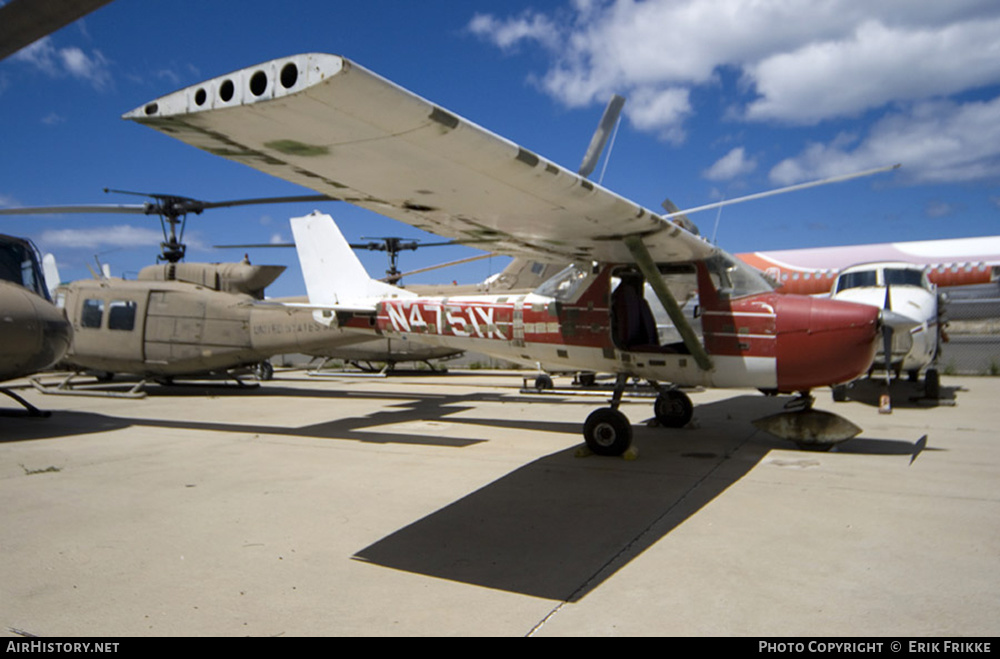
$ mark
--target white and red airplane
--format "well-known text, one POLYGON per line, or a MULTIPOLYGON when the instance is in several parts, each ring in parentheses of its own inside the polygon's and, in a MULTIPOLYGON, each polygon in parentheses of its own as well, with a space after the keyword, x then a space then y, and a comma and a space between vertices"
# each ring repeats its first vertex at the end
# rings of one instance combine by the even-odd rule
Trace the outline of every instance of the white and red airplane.
MULTIPOLYGON (((907 331, 894 332, 889 357, 885 356, 886 346, 880 347, 874 364, 887 370, 885 374, 907 372, 912 382, 925 373, 925 398, 938 398, 939 382, 937 362, 947 338, 945 327, 957 304, 961 306, 962 297, 985 290, 991 300, 1000 297, 997 285, 1000 278, 1000 236, 982 237, 797 249, 736 254, 739 259, 764 272, 777 283, 779 291, 812 295, 823 295, 889 309, 912 319, 912 327, 907 331)), ((844 389, 838 386, 833 393, 840 400, 844 389)))
MULTIPOLYGON (((327 314, 344 328, 473 350, 520 361, 617 374, 617 383, 610 407, 594 411, 584 424, 584 437, 594 453, 618 455, 630 448, 633 429, 618 408, 626 382, 633 377, 679 385, 752 387, 769 392, 801 393, 802 408, 782 420, 792 440, 820 443, 839 442, 861 431, 841 418, 811 410, 809 390, 853 380, 870 368, 881 331, 881 310, 868 306, 801 295, 780 294, 756 271, 677 224, 397 86, 353 62, 334 55, 304 54, 266 62, 164 96, 124 115, 182 141, 381 214, 456 240, 491 241, 492 251, 573 265, 529 295, 450 297, 418 297, 356 283, 350 299, 337 298, 327 314), (681 341, 661 346, 641 290, 648 281, 681 334, 681 341), (670 287, 677 283, 698 288, 704 339, 695 335, 670 287)), ((683 425, 691 415, 691 400, 675 388, 664 387, 653 409, 663 425, 683 425)))
POLYGON ((922 266, 926 272, 930 283, 938 287, 953 287, 996 283, 1000 277, 1000 236, 902 242, 768 251, 735 254, 739 259, 765 273, 779 284, 779 291, 811 295, 830 293, 834 282, 841 270, 858 264, 882 262, 899 262, 922 266))

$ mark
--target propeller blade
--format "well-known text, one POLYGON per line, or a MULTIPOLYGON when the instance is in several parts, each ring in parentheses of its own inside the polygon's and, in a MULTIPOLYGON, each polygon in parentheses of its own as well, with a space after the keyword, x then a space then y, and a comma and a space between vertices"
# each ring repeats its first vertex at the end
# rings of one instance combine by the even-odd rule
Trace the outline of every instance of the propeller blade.
POLYGON ((891 287, 887 285, 881 318, 883 346, 885 375, 885 389, 880 399, 879 412, 883 414, 891 414, 891 398, 890 394, 892 363, 892 346, 895 327, 904 327, 908 318, 891 310, 891 287))

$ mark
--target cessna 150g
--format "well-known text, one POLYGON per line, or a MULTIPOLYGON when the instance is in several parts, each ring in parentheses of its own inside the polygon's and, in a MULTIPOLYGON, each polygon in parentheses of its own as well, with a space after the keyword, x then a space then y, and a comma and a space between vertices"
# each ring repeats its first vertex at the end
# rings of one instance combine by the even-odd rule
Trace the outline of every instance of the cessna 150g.
MULTIPOLYGON (((861 430, 839 431, 845 420, 812 410, 809 390, 854 380, 871 366, 881 325, 879 308, 833 300, 780 294, 758 273, 677 224, 413 94, 339 55, 305 54, 270 61, 169 94, 124 115, 192 145, 456 241, 493 239, 492 251, 573 265, 528 296, 416 297, 341 299, 331 306, 330 320, 345 329, 455 346, 522 361, 617 374, 611 406, 593 412, 584 425, 585 441, 596 454, 622 454, 631 446, 632 426, 618 409, 626 382, 633 377, 682 385, 753 387, 770 392, 801 393, 801 410, 786 413, 773 428, 790 427, 789 438, 802 442, 840 442, 861 430), (639 293, 647 281, 681 333, 682 342, 659 346, 639 293), (704 340, 699 340, 684 317, 669 284, 674 277, 695 281, 700 298, 704 340)), ((691 401, 678 389, 664 388, 653 409, 665 425, 680 425, 690 415, 691 401)))
MULTIPOLYGON (((358 337, 355 343, 349 343, 345 336, 331 345, 311 350, 308 355, 325 359, 311 374, 320 374, 329 360, 339 360, 351 364, 360 370, 385 374, 395 371, 398 364, 408 362, 423 362, 433 369, 432 360, 445 360, 460 356, 465 350, 396 338, 358 337)), ((353 250, 373 250, 386 252, 389 258, 389 267, 381 281, 397 285, 403 277, 491 257, 489 253, 424 267, 408 272, 401 272, 398 267, 398 255, 400 251, 435 246, 456 245, 455 241, 425 243, 393 237, 386 237, 359 243, 346 243, 345 239, 329 245, 317 243, 313 252, 317 260, 329 265, 329 270, 320 273, 343 282, 363 281, 370 278, 353 252, 339 249, 345 244, 353 250), (325 251, 336 252, 339 256, 331 260, 325 251)), ((424 295, 464 295, 489 292, 498 293, 529 292, 558 272, 562 266, 515 258, 501 271, 476 284, 414 284, 406 289, 424 295)), ((260 249, 296 247, 295 243, 217 245, 218 248, 260 249)), ((295 304, 309 302, 308 297, 276 298, 275 302, 295 304)), ((313 286, 313 300, 322 298, 321 287, 313 286)))
MULTIPOLYGON (((26 239, 0 234, 0 382, 26 376, 46 368, 60 360, 70 347, 72 328, 61 311, 54 306, 50 300, 40 260, 32 243, 26 239)), ((2 392, 19 402, 34 416, 42 413, 8 389, 0 388, 2 392)))

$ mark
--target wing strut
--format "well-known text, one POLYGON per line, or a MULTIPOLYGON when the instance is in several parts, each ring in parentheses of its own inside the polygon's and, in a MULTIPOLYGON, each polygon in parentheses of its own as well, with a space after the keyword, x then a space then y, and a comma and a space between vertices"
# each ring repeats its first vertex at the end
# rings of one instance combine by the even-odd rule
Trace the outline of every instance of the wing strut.
POLYGON ((678 303, 663 280, 658 268, 651 255, 639 236, 633 235, 624 238, 624 242, 630 251, 643 275, 652 288, 680 334, 684 343, 700 368, 707 371, 713 369, 712 360, 685 317, 678 303))

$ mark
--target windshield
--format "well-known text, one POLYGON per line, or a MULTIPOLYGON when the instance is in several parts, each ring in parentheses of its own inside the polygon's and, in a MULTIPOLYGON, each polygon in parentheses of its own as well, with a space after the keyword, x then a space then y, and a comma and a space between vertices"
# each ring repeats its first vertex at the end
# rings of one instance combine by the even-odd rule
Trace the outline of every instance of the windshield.
POLYGON ((705 260, 705 264, 720 295, 732 298, 737 298, 749 295, 773 291, 774 287, 760 272, 744 263, 735 259, 724 253, 720 253, 705 260))
POLYGON ((883 272, 884 281, 885 285, 905 285, 910 286, 923 287, 923 271, 909 268, 886 268, 883 272))
POLYGON ((45 298, 49 299, 38 257, 32 244, 26 240, 9 236, 0 236, 0 280, 9 281, 22 286, 45 298))
POLYGON ((864 270, 845 273, 838 278, 836 286, 836 292, 854 288, 867 287, 874 287, 878 285, 877 278, 877 271, 873 270, 864 270))

